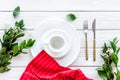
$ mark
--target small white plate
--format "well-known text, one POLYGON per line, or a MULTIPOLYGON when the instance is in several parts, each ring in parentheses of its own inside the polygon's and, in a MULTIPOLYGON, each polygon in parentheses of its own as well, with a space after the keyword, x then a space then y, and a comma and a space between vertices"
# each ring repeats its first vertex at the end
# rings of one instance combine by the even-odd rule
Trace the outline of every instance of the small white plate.
MULTIPOLYGON (((44 50, 43 49, 47 52, 53 57, 58 57, 60 58, 55 58, 55 60, 62 66, 66 66, 64 67, 68 66, 73 63, 73 62, 77 57, 80 51, 80 36, 75 29, 75 27, 71 25, 71 24, 66 21, 58 20, 50 20, 46 21, 41 24, 37 27, 32 35, 35 40, 36 38, 36 41, 34 45, 31 49, 31 52, 34 58, 40 51, 44 50), (63 54, 60 51, 59 55, 61 53, 63 55, 60 55, 54 56, 56 55, 55 54, 50 51, 49 52, 49 48, 45 46, 47 45, 46 43, 48 39, 49 41, 49 38, 46 39, 46 38, 48 34, 46 34, 50 32, 48 31, 54 31, 52 30, 57 30, 55 31, 60 30, 64 32, 61 35, 65 36, 63 37, 67 36, 69 40, 68 43, 70 42, 70 45, 68 47, 68 51, 66 48, 66 52, 63 54), (52 55, 50 54, 54 54, 55 55, 52 55)), ((65 51, 64 49, 63 51, 65 51)))
POLYGON ((62 30, 60 29, 52 29, 48 31, 44 34, 44 35, 42 39, 46 41, 41 41, 45 43, 44 48, 45 51, 51 56, 55 58, 59 58, 64 56, 69 52, 71 45, 71 40, 68 34, 62 30), (63 49, 62 49, 57 52, 51 50, 49 46, 49 42, 52 37, 54 37, 55 36, 59 36, 63 38, 64 40, 64 44, 63 49))

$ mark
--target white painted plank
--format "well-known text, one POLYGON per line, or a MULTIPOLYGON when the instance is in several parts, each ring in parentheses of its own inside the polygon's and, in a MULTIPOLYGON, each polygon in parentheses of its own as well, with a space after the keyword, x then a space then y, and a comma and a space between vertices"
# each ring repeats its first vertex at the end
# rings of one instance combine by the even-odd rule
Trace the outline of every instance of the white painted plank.
POLYGON ((21 14, 16 18, 18 19, 14 19, 12 15, 12 12, 0 12, 0 29, 6 29, 6 24, 9 24, 14 25, 15 21, 18 20, 24 19, 26 27, 25 25, 25 27, 29 29, 34 29, 41 23, 44 21, 52 19, 59 19, 67 21, 74 26, 75 26, 76 29, 83 29, 83 22, 84 20, 88 20, 89 25, 89 29, 93 28, 91 27, 93 19, 96 18, 96 23, 97 21, 96 25, 97 27, 95 28, 99 30, 100 29, 104 30, 105 28, 105 30, 110 29, 115 30, 120 29, 120 12, 106 12, 108 13, 104 12, 21 12, 21 14), (66 15, 70 13, 74 13, 77 17, 77 19, 75 21, 71 22, 67 20, 66 15))
MULTIPOLYGON (((19 80, 20 76, 21 76, 25 69, 25 67, 20 67, 16 68, 18 67, 13 67, 11 70, 5 73, 0 73, 0 80, 19 80)), ((70 67, 73 69, 81 69, 86 76, 95 80, 102 80, 98 75, 95 69, 98 67, 70 67)))
MULTIPOLYGON (((108 44, 109 40, 113 40, 113 38, 118 37, 116 38, 120 39, 120 30, 97 30, 96 33, 96 47, 97 47, 101 48, 106 41, 108 44)), ((93 48, 93 33, 94 32, 90 31, 88 33, 88 46, 92 48, 93 48)), ((85 35, 83 31, 79 31, 81 42, 80 40, 81 44, 81 47, 85 47, 85 35)), ((120 42, 118 42, 118 46, 120 47, 120 42)))
POLYGON ((25 67, 21 68, 17 68, 13 67, 10 71, 4 73, 0 73, 0 80, 19 80, 20 76, 21 76, 25 69, 25 67))
POLYGON ((100 55, 102 54, 102 49, 97 49, 96 52, 96 61, 93 61, 93 49, 89 49, 88 52, 88 60, 85 59, 86 55, 85 57, 85 49, 81 49, 78 57, 77 58, 70 66, 75 66, 73 67, 78 66, 92 66, 90 67, 97 66, 101 66, 103 63, 103 61, 100 55))
MULTIPOLYGON (((97 43, 96 46, 97 44, 97 60, 95 63, 93 60, 93 47, 92 49, 93 41, 93 36, 92 32, 89 33, 88 38, 88 42, 89 52, 88 50, 89 54, 89 59, 87 62, 85 59, 85 39, 83 31, 81 31, 79 32, 81 40, 81 48, 79 56, 71 66, 100 66, 102 62, 101 58, 100 57, 101 52, 102 54, 101 50, 102 52, 101 48, 104 42, 106 42, 114 38, 114 37, 118 37, 120 40, 120 36, 119 31, 120 33, 119 29, 118 31, 107 30, 109 31, 97 31, 97 35, 98 35, 96 39, 97 43), (104 33, 104 37, 103 35, 104 33)), ((32 57, 30 52, 28 49, 28 54, 21 55, 15 58, 13 58, 11 66, 26 66, 32 59, 32 57)), ((19 43, 21 40, 30 38, 30 35, 28 35, 32 32, 31 31, 27 31, 26 34, 26 36, 25 37, 18 40, 19 43)), ((0 37, 2 37, 3 31, 0 32, 0 37)), ((120 41, 118 45, 120 48, 119 44, 120 46, 120 41)))
MULTIPOLYGON (((104 42, 109 42, 107 41, 114 39, 112 38, 118 37, 119 40, 120 38, 120 30, 112 30, 114 31, 110 30, 97 30, 96 35, 96 46, 97 48, 101 48, 104 42)), ((80 44, 83 49, 85 46, 85 35, 83 31, 77 31, 80 36, 79 36, 81 40, 80 43, 82 44, 80 44)), ((94 32, 90 31, 88 33, 88 47, 91 48, 93 47, 93 33, 94 32)), ((31 33, 33 32, 29 31, 27 31, 25 36, 24 37, 19 39, 18 41, 22 42, 21 41, 21 40, 30 38, 34 38, 30 35, 35 35, 31 33)), ((0 31, 0 38, 2 38, 3 32, 4 31, 0 31)), ((120 46, 120 41, 118 44, 119 48, 120 46)))
MULTIPOLYGON (((105 41, 106 42, 108 43, 110 39, 111 41, 113 38, 118 37, 119 40, 120 38, 120 30, 116 30, 114 31, 110 30, 104 31, 106 30, 97 30, 96 35, 96 46, 97 48, 101 48, 105 41)), ((80 33, 80 36, 79 36, 81 40, 80 41, 81 44, 80 44, 82 48, 85 48, 85 35, 83 31, 77 31, 79 35, 80 33)), ((88 47, 91 48, 93 47, 93 33, 94 32, 90 31, 88 33, 88 47)), ((32 35, 35 35, 31 33, 34 31, 26 31, 25 34, 25 36, 21 38, 18 39, 18 42, 20 42, 25 39, 33 38, 32 35)), ((2 31, 0 31, 0 38, 2 38, 4 32, 2 31)), ((120 47, 120 42, 118 42, 118 47, 120 47)))
POLYGON ((27 66, 28 64, 33 58, 29 50, 28 53, 29 54, 22 54, 12 59, 11 62, 13 64, 9 65, 12 66, 16 67, 17 65, 17 67, 21 66, 24 67, 22 66, 27 66))
POLYGON ((13 10, 16 6, 20 5, 23 11, 66 11, 70 10, 74 11, 75 10, 95 10, 102 11, 100 10, 105 11, 120 11, 120 10, 119 6, 120 8, 119 2, 120 4, 120 0, 34 0, 36 1, 32 0, 6 0, 8 1, 4 0, 0 0, 0 11, 6 11, 6 10, 8 11, 13 10))
MULTIPOLYGON (((88 52, 89 56, 89 60, 87 61, 86 62, 85 55, 85 49, 81 49, 78 57, 77 58, 70 66, 76 67, 80 67, 78 66, 82 67, 82 66, 86 67, 87 65, 87 67, 92 66, 90 67, 97 66, 101 66, 103 64, 103 60, 100 55, 102 54, 102 49, 97 49, 96 54, 96 61, 93 61, 93 49, 89 49, 88 52)), ((22 66, 23 67, 28 65, 28 64, 33 58, 31 55, 31 53, 27 53, 29 54, 26 54, 18 56, 17 57, 12 59, 12 64, 10 66, 15 67, 18 66, 16 67, 22 66)), ((119 64, 120 67, 120 60, 118 64, 119 64)))
POLYGON ((96 80, 102 80, 98 75, 96 69, 99 67, 70 67, 73 69, 78 69, 82 70, 85 75, 90 78, 96 80))

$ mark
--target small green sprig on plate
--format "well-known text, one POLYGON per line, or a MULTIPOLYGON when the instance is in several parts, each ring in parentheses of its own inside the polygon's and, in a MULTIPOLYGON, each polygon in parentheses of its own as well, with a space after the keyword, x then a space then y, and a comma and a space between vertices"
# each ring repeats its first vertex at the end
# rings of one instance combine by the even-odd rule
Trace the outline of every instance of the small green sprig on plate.
POLYGON ((108 43, 110 44, 104 43, 102 50, 103 48, 103 54, 102 52, 101 56, 104 61, 103 65, 99 68, 97 70, 99 76, 104 80, 120 80, 120 72, 118 68, 118 63, 119 59, 118 55, 120 51, 120 47, 119 49, 117 46, 118 41, 117 38, 114 38, 113 40, 108 43))
MULTIPOLYGON (((1 40, 0 38, 1 45, 0 54, 0 73, 2 73, 10 70, 11 69, 7 66, 11 64, 11 59, 14 57, 18 56, 20 54, 24 54, 28 53, 23 50, 26 49, 27 49, 33 46, 35 42, 36 41, 31 39, 20 41, 22 42, 17 42, 18 38, 20 38, 24 36, 25 35, 24 31, 25 29, 24 27, 25 25, 23 20, 19 20, 21 21, 16 21, 15 23, 15 27, 12 27, 8 29, 5 31, 3 36, 1 40)), ((18 16, 20 8, 21 7, 17 7, 13 12, 13 16, 15 17, 18 16)))

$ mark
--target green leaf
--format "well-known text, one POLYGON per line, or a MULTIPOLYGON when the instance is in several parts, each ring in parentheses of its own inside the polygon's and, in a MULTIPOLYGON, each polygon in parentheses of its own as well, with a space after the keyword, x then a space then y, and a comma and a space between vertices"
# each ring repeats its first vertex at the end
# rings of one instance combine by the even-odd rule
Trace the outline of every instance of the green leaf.
POLYGON ((29 39, 27 42, 27 44, 31 43, 32 41, 32 39, 29 39))
POLYGON ((18 6, 14 9, 13 14, 14 15, 12 16, 17 17, 20 12, 20 7, 18 6))
POLYGON ((120 80, 120 71, 118 71, 116 75, 117 80, 120 80))
POLYGON ((23 30, 26 29, 24 27, 25 25, 23 20, 20 20, 18 23, 16 20, 15 25, 17 27, 18 27, 23 30))
POLYGON ((111 41, 110 42, 111 48, 112 48, 114 52, 116 52, 116 48, 117 48, 115 43, 111 41))
POLYGON ((116 52, 117 56, 120 51, 120 48, 118 48, 116 52))
POLYGON ((5 41, 10 39, 10 36, 5 34, 3 37, 4 42, 5 41))
POLYGON ((23 33, 19 33, 21 34, 17 34, 16 37, 17 38, 23 37, 25 34, 23 33))
POLYGON ((107 73, 106 71, 107 77, 108 80, 113 80, 114 79, 114 75, 112 71, 108 71, 107 73))
POLYGON ((3 66, 7 66, 5 65, 10 64, 8 62, 10 61, 11 57, 11 55, 7 54, 5 55, 3 55, 2 59, 1 64, 3 64, 3 66))
POLYGON ((8 67, 0 67, 0 73, 2 73, 10 70, 8 67))
POLYGON ((111 59, 114 63, 117 68, 118 60, 119 60, 117 55, 115 54, 111 54, 111 59))
POLYGON ((15 26, 20 27, 22 25, 18 24, 20 23, 16 21, 15 24, 15 26))
POLYGON ((2 65, 3 67, 7 66, 12 63, 11 62, 7 61, 3 64, 2 65))
POLYGON ((72 21, 74 21, 76 18, 77 17, 73 14, 71 13, 67 15, 67 18, 72 21))
POLYGON ((98 74, 102 79, 106 79, 107 77, 107 75, 106 75, 104 70, 97 70, 98 74))
POLYGON ((1 39, 0 38, 1 47, 3 43, 1 39))
POLYGON ((26 48, 29 48, 33 46, 35 42, 35 40, 29 39, 27 43, 26 48))
POLYGON ((2 55, 6 53, 6 47, 2 47, 0 51, 0 55, 1 53, 2 55))
POLYGON ((104 65, 102 66, 105 71, 108 72, 111 70, 109 65, 105 63, 106 64, 102 64, 104 65))
POLYGON ((24 22, 23 19, 21 20, 18 22, 17 21, 15 25, 18 27, 23 27, 24 26, 24 22))
POLYGON ((106 44, 105 42, 103 48, 103 53, 107 53, 105 52, 109 49, 108 48, 106 44))
POLYGON ((119 40, 118 41, 116 36, 113 40, 113 43, 117 44, 119 40))
POLYGON ((22 49, 26 47, 26 40, 25 40, 21 42, 20 45, 20 49, 22 49))
POLYGON ((24 22, 23 19, 19 21, 19 25, 20 23, 21 25, 25 23, 24 22))
POLYGON ((18 47, 18 43, 17 43, 13 45, 13 49, 14 55, 18 53, 19 49, 18 47))
POLYGON ((100 55, 104 61, 104 62, 108 62, 106 60, 106 57, 102 55, 100 55))

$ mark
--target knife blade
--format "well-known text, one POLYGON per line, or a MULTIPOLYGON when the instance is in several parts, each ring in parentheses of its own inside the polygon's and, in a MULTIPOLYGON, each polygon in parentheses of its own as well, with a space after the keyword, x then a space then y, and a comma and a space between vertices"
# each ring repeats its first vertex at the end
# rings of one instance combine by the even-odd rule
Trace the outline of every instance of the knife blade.
POLYGON ((95 18, 92 24, 92 28, 94 36, 94 40, 96 37, 96 20, 95 18))
POLYGON ((94 19, 92 24, 93 36, 93 61, 96 61, 96 19, 94 19))

